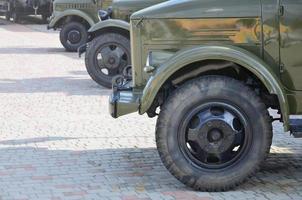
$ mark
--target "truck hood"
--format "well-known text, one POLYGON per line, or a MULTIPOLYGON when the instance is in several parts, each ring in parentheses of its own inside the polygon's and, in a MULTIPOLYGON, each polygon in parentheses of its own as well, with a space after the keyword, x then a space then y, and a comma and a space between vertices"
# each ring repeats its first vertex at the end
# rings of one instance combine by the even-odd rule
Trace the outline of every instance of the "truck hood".
POLYGON ((165 1, 163 0, 113 0, 112 4, 112 8, 114 9, 125 10, 129 11, 130 10, 135 11, 160 3, 165 1))
POLYGON ((197 0, 171 0, 166 2, 152 6, 134 13, 131 17, 131 19, 152 18, 157 18, 161 19, 168 18, 172 19, 179 18, 209 18, 240 17, 261 17, 261 4, 260 0, 197 0))

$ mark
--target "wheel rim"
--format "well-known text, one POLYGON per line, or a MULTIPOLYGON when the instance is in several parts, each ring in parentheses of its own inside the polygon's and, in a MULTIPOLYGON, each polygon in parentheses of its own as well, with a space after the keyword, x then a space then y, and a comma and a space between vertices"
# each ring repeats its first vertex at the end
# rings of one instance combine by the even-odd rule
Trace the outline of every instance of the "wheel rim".
POLYGON ((247 118, 237 107, 221 102, 212 102, 197 107, 191 110, 184 119, 180 127, 178 135, 178 140, 180 148, 186 159, 197 167, 203 169, 222 169, 231 166, 243 157, 250 145, 251 132, 247 118))
POLYGON ((106 77, 110 79, 117 75, 122 74, 124 68, 128 66, 128 62, 130 61, 130 54, 125 47, 120 44, 116 43, 109 43, 102 45, 98 50, 95 55, 95 61, 97 66, 97 70, 101 76, 106 77))
POLYGON ((76 44, 80 42, 82 37, 81 38, 81 34, 80 31, 76 30, 72 30, 70 31, 69 31, 67 35, 67 39, 68 43, 72 44, 76 44))

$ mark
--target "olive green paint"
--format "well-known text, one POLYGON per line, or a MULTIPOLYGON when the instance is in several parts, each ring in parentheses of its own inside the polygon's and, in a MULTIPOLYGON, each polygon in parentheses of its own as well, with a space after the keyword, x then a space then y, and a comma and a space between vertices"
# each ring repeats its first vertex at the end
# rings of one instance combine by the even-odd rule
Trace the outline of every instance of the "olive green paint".
POLYGON ((58 13, 54 16, 56 17, 51 18, 51 20, 48 26, 49 28, 53 28, 57 26, 58 22, 65 17, 70 16, 76 16, 80 17, 89 23, 90 26, 92 26, 97 22, 93 20, 95 19, 93 18, 87 14, 87 13, 80 10, 68 9, 70 10, 63 11, 62 13, 58 13))
POLYGON ((91 27, 91 28, 87 31, 91 33, 97 31, 98 31, 102 29, 109 28, 117 28, 122 29, 128 31, 130 31, 130 24, 127 22, 120 20, 113 19, 109 19, 107 20, 98 22, 98 23, 91 27))

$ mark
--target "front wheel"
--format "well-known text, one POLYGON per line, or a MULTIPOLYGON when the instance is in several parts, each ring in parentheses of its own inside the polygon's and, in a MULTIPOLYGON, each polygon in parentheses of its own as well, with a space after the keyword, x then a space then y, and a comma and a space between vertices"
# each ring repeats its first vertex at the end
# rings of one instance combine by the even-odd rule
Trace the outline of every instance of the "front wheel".
POLYGON ((85 57, 85 63, 88 73, 94 81, 103 86, 108 88, 112 88, 112 81, 114 77, 118 75, 122 75, 124 70, 131 64, 130 49, 130 39, 123 35, 116 33, 106 33, 96 38, 88 44, 88 46, 85 57))
POLYGON ((65 48, 68 51, 72 52, 76 52, 79 47, 86 43, 88 39, 88 35, 86 27, 82 24, 78 22, 72 22, 65 24, 60 32, 60 40, 62 44, 65 48))
POLYGON ((240 184, 248 177, 254 174, 259 168, 269 151, 272 140, 272 127, 269 115, 266 107, 256 93, 239 81, 230 78, 219 76, 208 76, 191 81, 178 88, 168 99, 162 108, 157 122, 156 135, 156 140, 159 153, 164 164, 167 168, 175 177, 186 185, 197 190, 208 191, 222 191, 230 189, 240 184))

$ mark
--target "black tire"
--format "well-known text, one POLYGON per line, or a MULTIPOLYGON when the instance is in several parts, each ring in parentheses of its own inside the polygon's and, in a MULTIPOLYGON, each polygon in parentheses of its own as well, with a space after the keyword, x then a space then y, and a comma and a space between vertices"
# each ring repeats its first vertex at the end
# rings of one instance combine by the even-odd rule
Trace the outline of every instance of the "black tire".
POLYGON ((86 27, 82 24, 78 22, 72 22, 65 24, 60 32, 60 40, 65 49, 70 52, 76 52, 79 47, 86 43, 88 39, 88 35, 86 27))
POLYGON ((105 33, 93 39, 88 45, 85 57, 85 62, 86 68, 88 73, 95 82, 102 86, 108 88, 112 88, 112 81, 114 77, 118 75, 122 75, 124 68, 131 64, 130 39, 127 37, 118 33, 105 33), (101 60, 105 60, 101 67, 99 63, 98 56, 102 51, 110 46, 117 48, 108 53, 110 55, 102 56, 101 60), (119 57, 113 55, 117 49, 122 52, 119 57), (113 57, 115 61, 114 60, 114 64, 108 63, 108 57, 113 57), (108 71, 107 74, 102 71, 105 69, 108 71))
MULTIPOLYGON (((207 76, 187 82, 179 88, 170 96, 162 107, 157 123, 156 130, 156 140, 159 154, 166 168, 179 180, 186 185, 196 190, 207 191, 225 191, 237 186, 257 171, 269 152, 272 141, 272 126, 268 111, 256 93, 239 81, 227 77, 219 76, 207 76), (194 110, 211 105, 215 105, 206 111, 201 111, 202 115, 198 115, 197 125, 202 124, 209 129, 205 129, 207 139, 212 132, 216 128, 213 120, 206 121, 211 118, 215 118, 216 114, 206 115, 207 112, 212 112, 211 108, 219 109, 216 105, 222 105, 226 108, 238 109, 239 119, 248 119, 241 125, 240 141, 240 145, 238 152, 234 152, 232 144, 227 151, 236 156, 224 163, 219 159, 204 159, 203 155, 214 156, 206 152, 196 150, 194 144, 183 140, 190 140, 188 135, 192 129, 186 129, 192 125, 192 121, 185 126, 189 119, 196 120, 192 114, 194 110), (201 120, 200 116, 207 116, 207 120, 201 120), (194 158, 194 150, 196 155, 199 155, 194 158), (211 121, 211 126, 207 123, 211 121)), ((203 142, 201 139, 203 132, 196 132, 196 140, 203 142)), ((222 136, 226 133, 223 133, 219 136, 224 142, 228 136, 222 136)), ((204 145, 207 152, 213 147, 204 145)), ((217 155, 217 149, 214 152, 216 158, 223 158, 217 155)), ((235 118, 231 118, 233 128, 235 118)), ((222 113, 227 113, 225 109, 222 113)), ((235 134, 234 138, 238 137, 235 134)), ((202 129, 195 129, 199 131, 202 129)), ((219 142, 217 142, 218 149, 219 142)))

